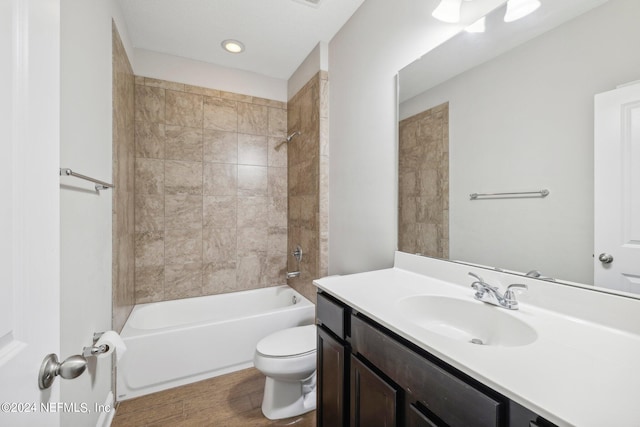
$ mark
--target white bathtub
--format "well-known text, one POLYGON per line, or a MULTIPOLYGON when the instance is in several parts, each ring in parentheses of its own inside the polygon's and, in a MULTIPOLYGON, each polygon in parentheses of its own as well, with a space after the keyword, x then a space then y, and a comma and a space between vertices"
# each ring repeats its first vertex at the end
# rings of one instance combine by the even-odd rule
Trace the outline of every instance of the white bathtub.
POLYGON ((121 333, 127 349, 117 366, 117 400, 124 400, 213 377, 253 366, 253 357, 257 342, 266 335, 285 328, 314 323, 315 307, 311 302, 286 285, 225 294, 145 304, 135 306, 121 333))

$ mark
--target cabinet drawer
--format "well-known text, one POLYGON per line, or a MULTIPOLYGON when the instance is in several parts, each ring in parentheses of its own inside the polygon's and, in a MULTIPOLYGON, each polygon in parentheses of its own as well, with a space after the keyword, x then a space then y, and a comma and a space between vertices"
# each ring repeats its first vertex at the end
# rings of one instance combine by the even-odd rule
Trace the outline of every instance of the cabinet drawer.
POLYGON ((317 322, 324 326, 341 339, 345 339, 345 315, 346 311, 344 306, 322 293, 317 294, 316 312, 317 322))
POLYGON ((351 342, 354 353, 359 353, 403 388, 407 391, 408 399, 419 402, 450 427, 495 427, 503 425, 503 403, 486 394, 449 372, 431 362, 370 325, 358 317, 351 316, 351 342))

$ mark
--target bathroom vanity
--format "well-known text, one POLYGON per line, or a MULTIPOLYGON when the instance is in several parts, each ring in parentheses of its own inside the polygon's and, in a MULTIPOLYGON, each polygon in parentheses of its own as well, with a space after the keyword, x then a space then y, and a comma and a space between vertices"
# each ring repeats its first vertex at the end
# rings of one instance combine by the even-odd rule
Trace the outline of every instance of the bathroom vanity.
POLYGON ((627 324, 637 321, 640 300, 522 278, 454 263, 397 253, 394 268, 346 276, 334 276, 314 281, 319 290, 317 306, 318 340, 318 426, 458 426, 462 427, 507 426, 541 427, 554 426, 640 426, 640 410, 636 402, 640 373, 636 361, 640 354, 640 337, 636 331, 620 322, 624 316, 631 316, 627 324), (508 284, 528 282, 529 290, 519 296, 520 310, 508 310, 475 300, 469 272, 484 275, 486 281, 504 290, 508 284), (618 312, 608 321, 587 315, 598 305, 600 310, 614 308, 618 312))

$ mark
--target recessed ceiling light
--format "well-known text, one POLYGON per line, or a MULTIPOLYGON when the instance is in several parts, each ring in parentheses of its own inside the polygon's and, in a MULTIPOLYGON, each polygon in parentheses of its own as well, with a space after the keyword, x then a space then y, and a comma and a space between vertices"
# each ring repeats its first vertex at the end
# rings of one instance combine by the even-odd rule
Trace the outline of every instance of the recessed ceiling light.
POLYGON ((231 39, 227 39, 222 42, 221 45, 225 51, 232 53, 239 53, 243 52, 245 48, 243 43, 237 40, 231 39))

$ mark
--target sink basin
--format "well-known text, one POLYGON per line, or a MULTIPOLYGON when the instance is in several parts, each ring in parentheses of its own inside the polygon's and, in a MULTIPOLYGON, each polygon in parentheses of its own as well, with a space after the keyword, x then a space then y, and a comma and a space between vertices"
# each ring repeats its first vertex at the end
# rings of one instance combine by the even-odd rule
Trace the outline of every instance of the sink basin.
POLYGON ((456 340, 478 345, 499 346, 507 347, 522 346, 532 343, 537 339, 537 333, 531 326, 515 317, 506 309, 479 302, 472 299, 466 300, 442 296, 420 295, 405 298, 398 301, 395 306, 408 320, 421 327, 437 334, 456 340))

